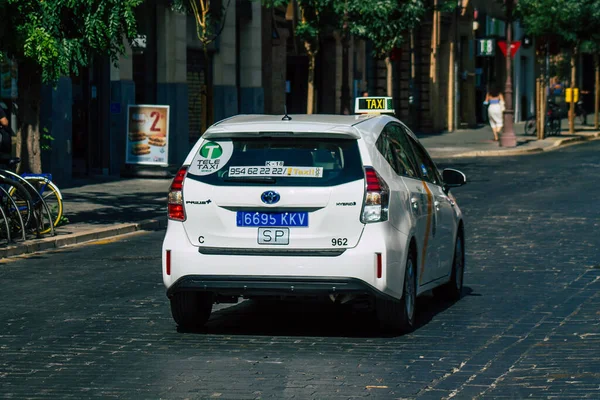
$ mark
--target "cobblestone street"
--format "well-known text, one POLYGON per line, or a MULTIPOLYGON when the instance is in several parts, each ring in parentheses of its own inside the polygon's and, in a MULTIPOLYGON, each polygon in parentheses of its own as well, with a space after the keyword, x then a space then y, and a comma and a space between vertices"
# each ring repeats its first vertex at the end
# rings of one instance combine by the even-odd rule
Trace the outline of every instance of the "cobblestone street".
POLYGON ((164 232, 143 232, 86 245, 1 261, 0 276, 4 293, 0 302, 0 398, 93 398, 346 399, 367 397, 380 399, 515 398, 599 399, 600 395, 600 220, 598 181, 600 141, 542 154, 509 158, 439 160, 440 167, 454 166, 467 174, 469 184, 453 191, 465 216, 467 261, 463 299, 451 305, 428 295, 418 299, 418 329, 404 336, 384 336, 376 329, 373 317, 369 313, 320 304, 283 304, 244 302, 234 305, 219 305, 203 333, 178 332, 172 319, 161 277, 160 247, 164 232))

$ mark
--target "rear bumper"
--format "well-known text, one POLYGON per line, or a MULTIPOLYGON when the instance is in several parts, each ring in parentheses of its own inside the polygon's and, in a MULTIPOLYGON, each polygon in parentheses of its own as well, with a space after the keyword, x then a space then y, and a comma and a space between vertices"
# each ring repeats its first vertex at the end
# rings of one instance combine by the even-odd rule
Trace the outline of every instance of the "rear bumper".
POLYGON ((167 291, 167 296, 171 298, 176 292, 189 291, 206 291, 223 296, 249 297, 256 296, 323 296, 343 294, 382 296, 383 294, 363 281, 353 278, 327 277, 318 277, 260 276, 202 276, 188 275, 177 280, 167 291))
POLYGON ((341 293, 379 293, 397 298, 401 298, 404 273, 402 260, 406 259, 404 252, 407 237, 392 228, 389 224, 368 224, 358 245, 352 248, 335 248, 314 250, 262 248, 249 249, 197 247, 190 243, 181 223, 169 221, 162 252, 163 266, 163 279, 168 295, 181 291, 210 291, 229 296, 288 295, 300 292, 310 295, 341 293), (382 262, 381 277, 377 274, 377 254, 381 254, 382 262), (170 253, 170 272, 166 271, 166 251, 170 253))

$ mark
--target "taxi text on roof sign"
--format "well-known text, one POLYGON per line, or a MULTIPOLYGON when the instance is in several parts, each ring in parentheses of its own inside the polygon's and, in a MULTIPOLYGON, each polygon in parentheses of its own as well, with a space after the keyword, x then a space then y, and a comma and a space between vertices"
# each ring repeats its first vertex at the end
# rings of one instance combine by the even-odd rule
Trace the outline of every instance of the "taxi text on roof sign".
POLYGON ((355 113, 359 114, 372 113, 394 113, 393 102, 391 97, 361 97, 356 99, 355 106, 355 113))

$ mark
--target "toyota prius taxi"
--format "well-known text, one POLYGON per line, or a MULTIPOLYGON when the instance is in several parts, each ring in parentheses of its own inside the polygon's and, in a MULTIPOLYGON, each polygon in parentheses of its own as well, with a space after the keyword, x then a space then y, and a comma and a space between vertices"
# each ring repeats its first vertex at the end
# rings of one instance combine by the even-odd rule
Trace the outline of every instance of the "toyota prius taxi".
POLYGON ((466 175, 452 168, 440 172, 414 134, 399 120, 387 114, 393 112, 391 98, 358 98, 356 102, 356 115, 240 115, 219 122, 210 127, 194 146, 173 180, 168 196, 168 224, 162 251, 162 273, 175 322, 183 329, 195 329, 204 325, 210 317, 213 304, 265 297, 280 299, 321 298, 344 304, 360 303, 369 305, 385 330, 409 331, 414 327, 416 297, 429 290, 455 300, 460 299, 464 269, 464 227, 462 214, 450 189, 466 183, 466 175))

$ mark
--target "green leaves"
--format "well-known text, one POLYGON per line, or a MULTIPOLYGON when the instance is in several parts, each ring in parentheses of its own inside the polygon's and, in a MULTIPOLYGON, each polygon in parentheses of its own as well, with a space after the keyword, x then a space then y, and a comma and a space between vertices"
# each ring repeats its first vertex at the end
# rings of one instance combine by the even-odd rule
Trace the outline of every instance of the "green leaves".
POLYGON ((551 37, 566 45, 577 45, 587 40, 596 41, 600 40, 600 0, 519 0, 517 4, 517 13, 530 34, 538 36, 551 37))
MULTIPOLYGON (((298 22, 295 28, 295 37, 314 48, 318 48, 318 42, 321 35, 327 30, 336 29, 356 35, 373 43, 376 55, 382 57, 388 54, 395 48, 401 45, 407 32, 420 24, 426 9, 425 0, 296 0, 298 22)), ((262 4, 268 7, 282 7, 288 5, 289 0, 262 0, 262 4)), ((446 2, 442 3, 447 7, 446 2)))
POLYGON ((87 65, 93 54, 107 54, 114 63, 124 51, 123 39, 133 40, 137 32, 134 10, 143 0, 5 0, 0 7, 0 19, 4 28, 3 33, 11 32, 7 35, 3 34, 0 49, 21 61, 28 60, 35 62, 41 69, 44 82, 54 82, 61 76, 66 76, 78 72, 80 68, 87 65))
POLYGON ((347 0, 350 19, 350 31, 354 34, 372 42, 375 48, 376 56, 385 57, 395 48, 401 46, 407 33, 421 23, 426 7, 423 0, 378 0, 369 2, 362 0, 347 0))

